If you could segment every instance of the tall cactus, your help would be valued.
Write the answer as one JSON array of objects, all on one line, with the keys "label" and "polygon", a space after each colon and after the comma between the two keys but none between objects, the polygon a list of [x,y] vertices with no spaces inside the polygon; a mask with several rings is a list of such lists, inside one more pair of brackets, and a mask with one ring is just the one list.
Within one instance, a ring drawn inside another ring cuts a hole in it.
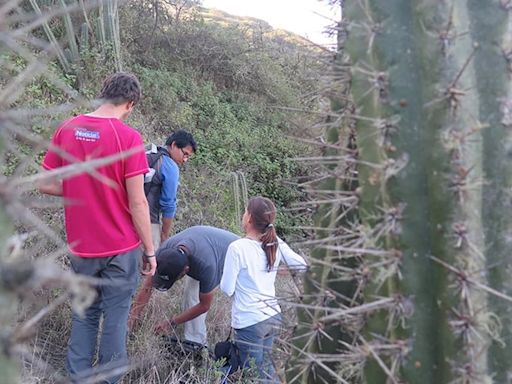
[{"label": "tall cactus", "polygon": [[[63,16],[68,43],[71,54],[72,62],[78,64],[80,61],[80,56],[79,52],[72,20],[69,11],[63,15]],[[64,10],[67,6],[65,0],[60,0],[60,5]]]},{"label": "tall cactus", "polygon": [[[489,284],[498,291],[512,295],[509,271],[512,266],[510,255],[510,237],[511,222],[506,213],[511,207],[510,191],[512,170],[508,163],[512,142],[510,131],[512,124],[512,86],[511,82],[512,70],[512,18],[510,12],[512,8],[510,2],[501,1],[500,4],[484,4],[471,0],[468,5],[472,13],[472,23],[471,36],[481,44],[475,56],[475,65],[477,76],[475,86],[478,93],[489,95],[481,100],[479,111],[481,119],[491,127],[482,132],[484,153],[483,166],[487,182],[483,203],[483,216],[485,232],[486,262]],[[501,336],[502,342],[494,342],[489,352],[489,369],[494,375],[495,382],[505,382],[510,379],[511,366],[509,358],[512,352],[512,333],[510,327],[505,327]],[[490,306],[504,326],[510,324],[511,316],[508,309],[510,304],[493,295],[489,298]]]},{"label": "tall cactus", "polygon": [[[61,9],[67,10],[61,15],[66,33],[65,49],[61,47],[48,21],[43,21],[42,25],[46,35],[52,47],[55,51],[60,64],[65,72],[80,75],[83,64],[82,60],[92,47],[100,51],[105,59],[113,60],[118,71],[122,70],[122,60],[119,27],[119,16],[118,9],[120,3],[116,0],[99,0],[95,7],[87,6],[83,0],[78,3],[74,0],[59,0],[58,3]],[[30,0],[31,5],[37,15],[43,16],[40,6],[41,0]],[[75,29],[71,16],[72,12],[76,14],[77,19],[82,16],[84,20],[80,28]],[[95,17],[94,28],[89,22],[89,13]],[[90,45],[89,34],[99,36],[99,40],[93,39]],[[46,5],[46,9],[51,12],[50,6],[56,6],[52,3]],[[77,12],[81,9],[82,15]],[[76,44],[78,39],[80,45]]]},{"label": "tall cactus", "polygon": [[[62,67],[65,72],[71,72],[71,66],[68,59],[65,54],[64,51],[59,44],[47,20],[43,20],[42,25],[46,35]],[[35,12],[37,16],[42,18],[43,14],[36,0],[30,0],[30,3]]]},{"label": "tall cactus", "polygon": [[117,70],[122,70],[119,28],[118,1],[116,0],[101,0],[98,9],[99,13],[98,20],[98,28],[100,37],[103,44],[103,48],[104,54],[107,50],[111,51],[116,65]]},{"label": "tall cactus", "polygon": [[[387,294],[412,297],[414,310],[405,333],[411,338],[411,351],[402,372],[384,371],[416,383],[459,381],[465,383],[486,383],[496,374],[493,361],[500,353],[488,353],[489,343],[498,339],[500,323],[488,301],[509,299],[489,288],[487,268],[496,262],[507,265],[505,248],[498,252],[490,250],[503,243],[506,226],[498,227],[493,222],[508,204],[506,199],[489,204],[489,193],[503,194],[508,186],[504,179],[489,166],[505,148],[496,138],[506,136],[506,131],[499,121],[499,98],[506,98],[511,83],[500,47],[506,42],[509,15],[502,1],[394,1],[362,1],[348,10],[348,17],[355,21],[349,50],[354,61],[354,94],[359,103],[362,120],[358,127],[361,161],[378,161],[383,167],[376,176],[378,191],[363,178],[363,208],[371,213],[376,202],[386,210],[405,204],[401,236],[384,240],[380,246],[398,248],[402,258],[401,279],[395,277]],[[395,134],[388,146],[372,140],[382,127],[374,122],[396,121]],[[489,87],[489,64],[493,65],[492,80],[493,88]],[[399,330],[389,332],[392,339],[403,333]],[[390,168],[393,178],[385,177]]]},{"label": "tall cactus", "polygon": [[[337,245],[331,248],[343,253],[345,257],[361,260],[352,274],[364,293],[364,303],[350,309],[328,310],[333,314],[323,317],[325,334],[334,335],[353,313],[364,314],[365,327],[354,334],[354,343],[340,343],[336,352],[341,362],[334,367],[321,364],[320,351],[315,364],[336,379],[347,380],[348,364],[364,366],[359,379],[367,383],[475,383],[506,382],[510,368],[511,331],[505,328],[510,322],[509,312],[511,284],[507,282],[510,260],[510,168],[507,164],[511,146],[510,128],[512,121],[511,44],[512,2],[501,0],[361,0],[346,2],[345,15],[349,24],[349,36],[346,46],[352,65],[351,87],[356,112],[345,109],[343,114],[357,120],[359,225],[356,230],[363,246]],[[351,295],[346,289],[336,294]],[[337,317],[338,322],[324,323]]]},{"label": "tall cactus", "polygon": [[337,49],[332,66],[327,77],[329,84],[326,88],[331,110],[325,118],[325,143],[319,143],[325,156],[317,160],[321,172],[318,177],[321,181],[315,189],[309,191],[313,199],[308,203],[319,206],[315,221],[318,228],[315,238],[311,243],[315,246],[313,253],[311,271],[304,283],[306,294],[298,312],[299,323],[294,336],[295,352],[288,372],[289,382],[313,383],[324,382],[338,382],[358,375],[358,366],[354,364],[346,365],[346,369],[339,373],[337,351],[342,343],[352,344],[356,333],[360,330],[361,319],[352,316],[328,318],[334,311],[346,309],[357,306],[360,301],[361,286],[362,281],[354,278],[361,264],[359,257],[348,257],[339,249],[340,245],[355,248],[363,246],[362,237],[358,235],[359,222],[357,213],[358,199],[358,187],[356,167],[357,147],[355,140],[355,122],[353,118],[354,106],[350,98],[350,74],[344,47],[346,37],[344,26],[342,22],[339,26]]}]

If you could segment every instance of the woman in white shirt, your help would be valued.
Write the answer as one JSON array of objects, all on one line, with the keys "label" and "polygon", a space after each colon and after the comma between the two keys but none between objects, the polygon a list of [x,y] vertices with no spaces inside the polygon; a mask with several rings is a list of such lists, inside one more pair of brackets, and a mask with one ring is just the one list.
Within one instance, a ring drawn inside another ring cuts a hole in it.
[{"label": "woman in white shirt", "polygon": [[271,357],[273,341],[278,332],[281,319],[281,310],[276,298],[274,284],[279,263],[283,260],[290,268],[305,268],[306,262],[301,256],[291,250],[289,246],[277,237],[274,225],[276,210],[271,200],[261,197],[251,198],[241,221],[246,237],[232,242],[227,250],[220,289],[229,296],[234,296],[232,307],[232,319],[231,324],[235,331],[235,341],[239,349],[241,364],[249,366],[252,358],[258,370],[259,376],[262,382],[279,382],[275,372]]}]

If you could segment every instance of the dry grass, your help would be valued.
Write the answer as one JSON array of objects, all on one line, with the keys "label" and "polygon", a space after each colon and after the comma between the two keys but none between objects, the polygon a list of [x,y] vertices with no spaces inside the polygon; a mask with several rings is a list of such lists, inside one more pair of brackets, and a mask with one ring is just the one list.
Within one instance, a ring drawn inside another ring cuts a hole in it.
[{"label": "dry grass", "polygon": [[[179,282],[168,292],[155,291],[142,317],[140,325],[128,336],[128,351],[133,364],[131,371],[127,373],[122,382],[126,384],[216,383],[220,382],[221,375],[217,372],[215,363],[207,354],[200,357],[182,354],[178,352],[169,353],[162,337],[153,333],[153,325],[159,320],[169,318],[180,312],[183,284]],[[32,343],[27,349],[32,357],[31,362],[26,361],[22,369],[23,383],[61,384],[66,382],[65,360],[71,322],[70,305],[66,303],[48,316],[40,326]],[[285,365],[290,353],[288,345],[296,320],[293,304],[286,301],[297,293],[297,288],[292,278],[288,276],[278,276],[276,287],[278,296],[287,299],[281,301],[284,320],[280,339],[276,340],[274,350],[276,367],[283,378]],[[217,341],[226,340],[230,327],[231,304],[229,299],[218,290],[216,296],[207,318],[208,343],[211,350]],[[56,292],[40,291],[37,295],[38,305],[30,304],[20,306],[19,319],[28,318],[39,309],[44,306],[56,296]],[[230,377],[230,383],[246,383],[255,382],[250,372],[242,376],[239,372]],[[182,329],[178,327],[176,336],[180,336]]]}]

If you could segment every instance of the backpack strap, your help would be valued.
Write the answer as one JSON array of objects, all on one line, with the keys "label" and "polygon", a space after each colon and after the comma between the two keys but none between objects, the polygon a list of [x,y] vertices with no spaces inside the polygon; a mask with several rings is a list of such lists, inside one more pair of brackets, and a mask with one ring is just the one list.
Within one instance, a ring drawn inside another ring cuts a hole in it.
[{"label": "backpack strap", "polygon": [[228,335],[226,339],[226,342],[230,340],[231,338],[233,328],[231,327],[230,326],[230,330]]},{"label": "backpack strap", "polygon": [[167,150],[164,148],[160,146],[156,148],[158,149],[157,150],[156,155],[149,164],[150,169],[151,168],[154,168],[155,164],[163,157],[161,156],[166,156],[170,158],[170,156]]},{"label": "backpack strap", "polygon": [[149,181],[145,181],[144,186],[144,192],[147,197],[155,184],[156,186],[155,179],[155,175],[158,175],[158,177],[161,177],[161,162],[159,163],[163,156],[166,156],[170,158],[170,156],[166,148],[152,144],[151,145],[151,149],[145,152],[148,159],[148,164],[149,168],[154,170],[153,175]]},{"label": "backpack strap", "polygon": [[163,153],[159,152],[158,152],[151,162],[150,161],[149,166],[150,168],[154,168],[155,165],[158,161],[163,155]]},{"label": "backpack strap", "polygon": [[156,173],[160,174],[161,162],[159,163],[163,156],[165,156],[169,158],[171,158],[168,152],[165,148],[161,147],[157,147],[157,152],[153,152],[146,155],[149,157],[148,162],[149,168],[155,169]]}]

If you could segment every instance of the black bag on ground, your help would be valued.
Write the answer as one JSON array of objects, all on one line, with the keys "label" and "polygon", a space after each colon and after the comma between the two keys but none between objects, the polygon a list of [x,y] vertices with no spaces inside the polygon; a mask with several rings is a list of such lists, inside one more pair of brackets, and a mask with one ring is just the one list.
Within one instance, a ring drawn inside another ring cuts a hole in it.
[{"label": "black bag on ground", "polygon": [[163,335],[165,346],[168,352],[178,356],[192,356],[195,358],[202,358],[203,349],[207,348],[205,345],[191,341],[187,340],[181,340],[175,337]]},{"label": "black bag on ground", "polygon": [[214,350],[214,356],[216,361],[223,359],[225,359],[225,362],[222,367],[231,366],[229,373],[233,373],[239,369],[241,364],[239,354],[238,348],[233,341],[229,340],[231,333],[226,340],[221,342],[216,343]]}]

